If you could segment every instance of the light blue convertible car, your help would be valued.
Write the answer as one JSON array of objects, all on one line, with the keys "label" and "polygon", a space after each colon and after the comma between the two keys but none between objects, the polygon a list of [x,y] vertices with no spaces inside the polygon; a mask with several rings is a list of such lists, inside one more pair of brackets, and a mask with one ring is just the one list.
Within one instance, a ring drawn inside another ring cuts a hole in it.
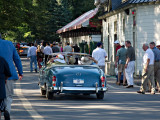
[{"label": "light blue convertible car", "polygon": [[[97,98],[98,99],[102,99],[104,98],[104,94],[107,90],[106,83],[106,78],[103,71],[96,65],[93,65],[81,64],[81,58],[84,57],[88,56],[88,54],[76,53],[54,53],[56,54],[52,54],[52,56],[48,65],[44,65],[41,69],[40,72],[39,82],[39,86],[41,90],[41,94],[46,96],[48,99],[52,99],[54,96],[54,94],[66,93],[67,94],[82,94],[86,95],[92,94],[96,94]],[[76,65],[74,64],[76,61],[77,60],[78,62],[78,64]],[[57,57],[54,56],[58,56],[60,55],[61,56],[60,59]],[[78,58],[76,60],[72,60],[76,58]],[[58,62],[62,62],[60,63],[58,65]]]}]

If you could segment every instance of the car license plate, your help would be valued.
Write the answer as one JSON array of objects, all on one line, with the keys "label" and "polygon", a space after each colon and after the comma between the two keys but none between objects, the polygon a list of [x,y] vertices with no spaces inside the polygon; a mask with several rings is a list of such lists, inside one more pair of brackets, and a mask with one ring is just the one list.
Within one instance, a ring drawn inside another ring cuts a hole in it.
[{"label": "car license plate", "polygon": [[73,83],[76,84],[84,84],[84,79],[73,79]]}]

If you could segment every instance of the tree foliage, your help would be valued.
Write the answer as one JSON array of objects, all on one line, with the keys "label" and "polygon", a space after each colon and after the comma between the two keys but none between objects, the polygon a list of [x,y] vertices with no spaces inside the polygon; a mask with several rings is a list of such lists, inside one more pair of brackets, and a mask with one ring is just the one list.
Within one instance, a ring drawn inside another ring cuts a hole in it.
[{"label": "tree foliage", "polygon": [[94,0],[1,0],[0,3],[0,30],[3,35],[3,37],[9,40],[22,41],[31,42],[35,40],[43,40],[41,39],[48,41],[57,41],[59,38],[58,34],[56,34],[56,31],[62,27],[78,17],[85,12],[90,10],[94,8]]}]

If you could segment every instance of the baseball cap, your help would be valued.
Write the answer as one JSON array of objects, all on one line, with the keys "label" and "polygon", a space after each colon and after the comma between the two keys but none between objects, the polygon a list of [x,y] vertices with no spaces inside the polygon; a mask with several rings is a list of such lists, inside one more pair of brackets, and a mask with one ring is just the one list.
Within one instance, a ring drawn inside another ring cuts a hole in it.
[{"label": "baseball cap", "polygon": [[119,41],[117,40],[113,43],[118,44],[119,44]]}]

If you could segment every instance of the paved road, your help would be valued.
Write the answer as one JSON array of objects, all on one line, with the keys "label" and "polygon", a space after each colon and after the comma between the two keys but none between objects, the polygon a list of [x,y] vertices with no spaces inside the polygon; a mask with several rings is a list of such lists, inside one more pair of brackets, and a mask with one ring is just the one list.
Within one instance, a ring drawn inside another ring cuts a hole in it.
[{"label": "paved road", "polygon": [[38,85],[37,86],[38,80],[38,73],[29,73],[29,64],[28,59],[22,58],[24,70],[24,77],[22,81],[15,84],[16,90],[15,88],[15,93],[14,100],[12,105],[12,109],[11,116],[12,120],[83,120],[98,120],[102,119],[109,120],[160,120],[160,94],[152,95],[148,94],[142,95],[135,93],[140,88],[137,86],[131,89],[127,89],[122,86],[115,86],[115,79],[108,79],[109,87],[109,91],[105,95],[104,100],[97,100],[95,95],[88,96],[84,96],[78,95],[79,96],[68,95],[64,95],[56,96],[56,99],[52,100],[48,100],[43,96],[40,95],[40,91]]}]

